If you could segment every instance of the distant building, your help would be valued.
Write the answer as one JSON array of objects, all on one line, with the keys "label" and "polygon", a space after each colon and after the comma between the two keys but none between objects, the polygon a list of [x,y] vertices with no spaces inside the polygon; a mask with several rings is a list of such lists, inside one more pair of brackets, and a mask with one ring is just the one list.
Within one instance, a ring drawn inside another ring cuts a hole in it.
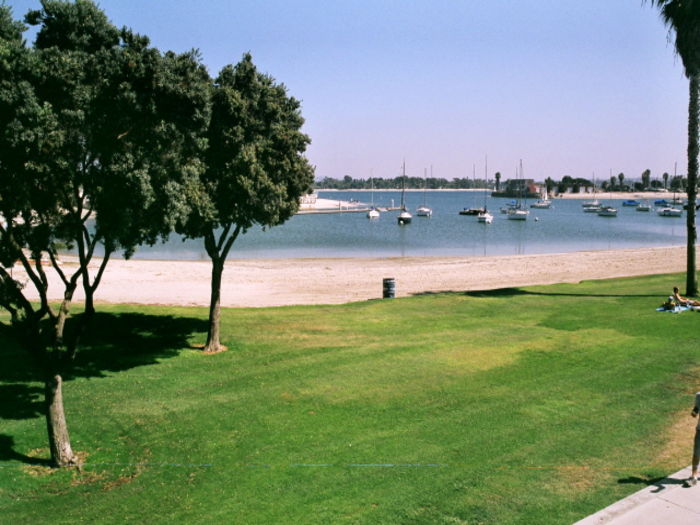
[{"label": "distant building", "polygon": [[539,198],[542,190],[542,185],[538,184],[532,179],[508,179],[502,187],[501,191],[495,191],[490,194],[494,197],[519,198]]}]

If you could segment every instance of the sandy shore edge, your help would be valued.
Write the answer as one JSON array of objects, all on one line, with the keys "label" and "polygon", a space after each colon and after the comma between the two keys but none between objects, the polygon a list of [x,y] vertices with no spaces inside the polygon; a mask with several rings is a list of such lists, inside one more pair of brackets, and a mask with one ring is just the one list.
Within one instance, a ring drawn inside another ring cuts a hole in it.
[{"label": "sandy shore edge", "polygon": [[[298,259],[244,259],[227,261],[223,276],[221,305],[227,307],[258,307],[311,304],[339,304],[382,297],[382,278],[395,278],[397,297],[436,292],[481,290],[508,287],[678,272],[685,271],[685,246],[547,254],[473,257],[334,258]],[[110,261],[95,298],[97,303],[116,303],[203,306],[209,306],[211,265],[206,261],[116,260]],[[61,301],[63,288],[57,275],[48,268],[50,300]],[[76,265],[74,259],[63,257],[63,268],[69,273]],[[26,276],[18,266],[12,271],[16,279],[26,283]],[[74,300],[81,301],[84,297],[79,289]],[[97,267],[97,260],[90,268],[93,273]],[[31,297],[31,286],[29,282],[26,291]]]}]

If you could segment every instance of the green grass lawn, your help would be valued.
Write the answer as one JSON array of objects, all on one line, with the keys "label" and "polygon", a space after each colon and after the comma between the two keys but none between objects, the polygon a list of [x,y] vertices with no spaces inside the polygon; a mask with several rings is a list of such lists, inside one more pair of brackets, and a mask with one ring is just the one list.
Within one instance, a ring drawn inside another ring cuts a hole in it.
[{"label": "green grass lawn", "polygon": [[207,311],[200,308],[102,306],[63,391],[73,447],[86,457],[84,470],[52,470],[42,464],[48,456],[40,383],[35,382],[24,354],[0,335],[0,523],[231,523],[272,524],[385,523],[564,524],[573,522],[688,464],[694,423],[689,416],[694,391],[700,390],[700,315],[657,313],[655,309],[683,277],[676,275],[520,288],[493,292],[435,295],[334,306],[223,310],[222,341],[230,351],[208,357],[192,347],[205,339]]}]

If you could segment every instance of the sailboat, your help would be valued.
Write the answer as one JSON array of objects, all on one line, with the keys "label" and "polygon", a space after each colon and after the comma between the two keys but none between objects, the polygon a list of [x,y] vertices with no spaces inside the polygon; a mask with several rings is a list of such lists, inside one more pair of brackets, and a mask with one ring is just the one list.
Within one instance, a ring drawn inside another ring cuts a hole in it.
[{"label": "sailboat", "polygon": [[487,156],[485,159],[485,184],[486,186],[484,190],[484,204],[483,209],[477,216],[478,223],[491,224],[493,220],[493,215],[488,212],[486,203],[487,199],[488,191],[488,179]]},{"label": "sailboat", "polygon": [[401,210],[397,218],[398,224],[401,225],[410,224],[412,219],[412,215],[408,211],[405,204],[405,182],[406,178],[405,169],[405,160],[402,169],[403,169],[402,184],[401,204],[400,208]]},{"label": "sailboat", "polygon": [[[416,209],[416,215],[424,217],[432,217],[432,209],[426,205],[427,180],[427,171],[428,170],[424,169],[424,176],[425,180],[424,195],[423,204]],[[431,179],[432,177],[432,164],[431,166]]]},{"label": "sailboat", "polygon": [[380,213],[377,209],[374,204],[373,179],[371,178],[370,178],[371,188],[371,207],[369,211],[367,213],[367,218],[370,219],[377,219],[380,217]]},{"label": "sailboat", "polygon": [[541,194],[541,198],[534,203],[530,205],[531,208],[538,209],[547,209],[551,208],[552,203],[549,198],[546,183]]},{"label": "sailboat", "polygon": [[[676,203],[675,187],[674,189],[673,200],[669,205],[668,202],[665,206],[657,210],[657,215],[665,217],[682,217],[682,209],[677,208],[673,205]],[[674,181],[676,177],[676,168],[677,164],[674,164]]]},{"label": "sailboat", "polygon": [[651,211],[651,205],[650,205],[648,200],[645,199],[645,200],[639,203],[636,207],[636,211],[644,212],[648,212]]},{"label": "sailboat", "polygon": [[[527,220],[529,212],[524,206],[522,202],[522,196],[525,182],[523,177],[522,160],[520,160],[520,171],[519,176],[515,176],[521,180],[518,197],[515,206],[507,210],[507,219],[512,220],[518,220],[522,221]],[[516,175],[517,173],[517,167],[516,169]]]},{"label": "sailboat", "polygon": [[584,201],[582,204],[583,211],[587,213],[596,213],[601,209],[601,204],[599,200],[595,198],[596,188],[596,184],[595,173],[593,173],[593,200],[588,201]]},{"label": "sailboat", "polygon": [[[458,211],[459,215],[478,215],[486,211],[485,208],[468,208],[466,207],[462,209],[464,210]],[[476,186],[475,165],[474,163],[473,168],[473,176],[474,186]]]}]

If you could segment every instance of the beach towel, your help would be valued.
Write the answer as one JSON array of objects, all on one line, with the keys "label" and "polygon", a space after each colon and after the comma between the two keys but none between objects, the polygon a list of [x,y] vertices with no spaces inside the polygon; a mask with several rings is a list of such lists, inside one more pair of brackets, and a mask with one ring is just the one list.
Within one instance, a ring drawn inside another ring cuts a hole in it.
[{"label": "beach towel", "polygon": [[677,306],[676,306],[672,309],[667,309],[662,306],[657,308],[656,311],[662,312],[675,313],[681,313],[688,310],[695,309],[700,309],[700,307]]}]

